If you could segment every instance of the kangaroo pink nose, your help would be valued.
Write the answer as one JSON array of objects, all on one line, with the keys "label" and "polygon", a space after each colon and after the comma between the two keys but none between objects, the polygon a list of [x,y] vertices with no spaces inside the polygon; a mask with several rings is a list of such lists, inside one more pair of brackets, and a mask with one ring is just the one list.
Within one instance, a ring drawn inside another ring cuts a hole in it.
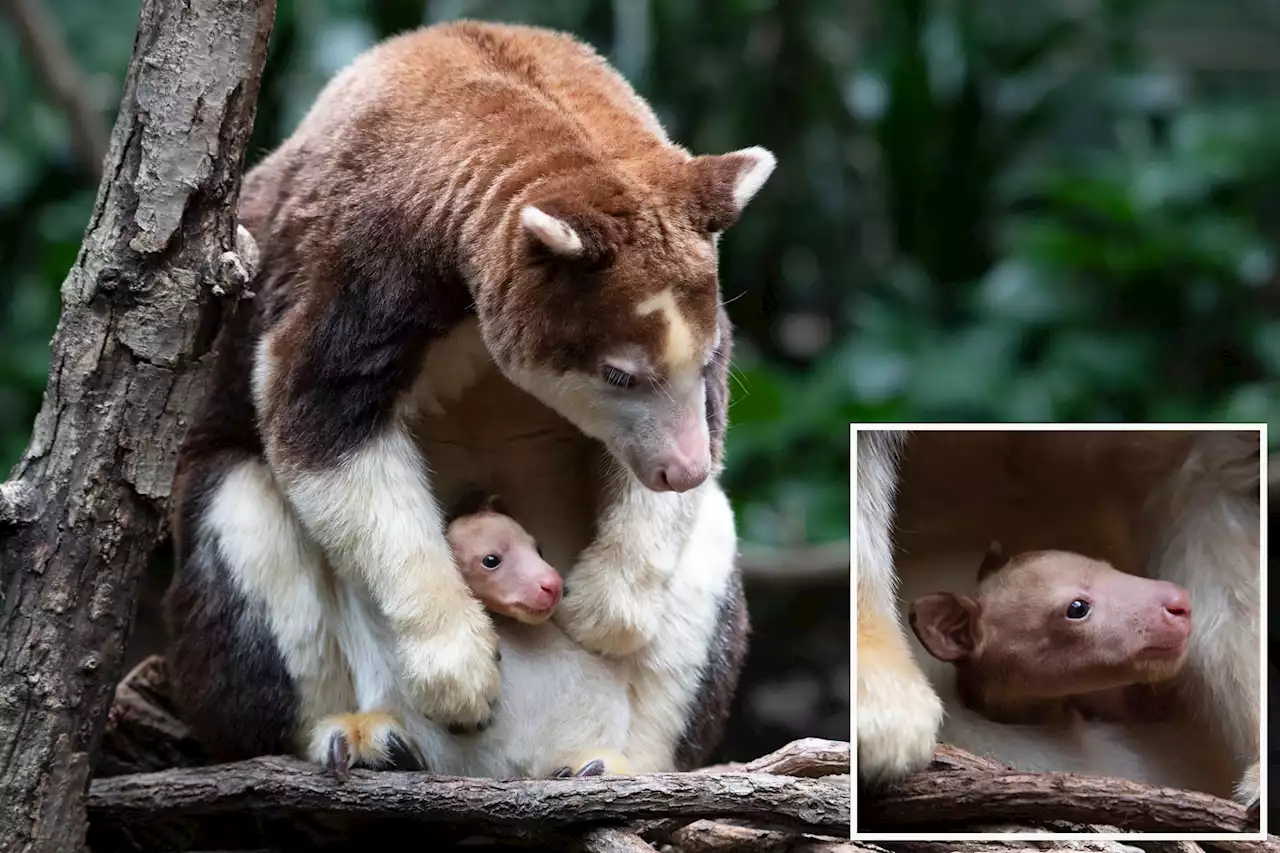
[{"label": "kangaroo pink nose", "polygon": [[691,463],[688,459],[678,458],[660,466],[657,470],[655,479],[656,483],[655,491],[665,491],[684,492],[697,487],[705,480],[709,472],[709,466],[704,463]]}]

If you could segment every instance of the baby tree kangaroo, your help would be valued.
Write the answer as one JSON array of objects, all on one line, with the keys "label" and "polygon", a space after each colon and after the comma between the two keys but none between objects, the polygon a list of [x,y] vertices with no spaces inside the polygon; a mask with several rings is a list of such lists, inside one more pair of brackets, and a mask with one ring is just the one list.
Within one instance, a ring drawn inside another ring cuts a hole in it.
[{"label": "baby tree kangaroo", "polygon": [[544,560],[537,541],[507,513],[497,496],[486,496],[475,510],[456,515],[447,525],[446,536],[462,577],[472,592],[488,610],[495,614],[529,624],[539,624],[550,617],[563,595],[563,581],[558,571]]},{"label": "baby tree kangaroo", "polygon": [[[530,625],[538,625],[550,618],[565,592],[560,573],[544,560],[537,542],[507,511],[498,496],[485,496],[476,509],[461,512],[448,522],[446,535],[463,579],[476,597],[492,614]],[[622,755],[601,753],[579,762],[570,756],[550,774],[555,777],[590,776],[626,772],[628,764]]]},{"label": "baby tree kangaroo", "polygon": [[1006,558],[998,541],[989,548],[979,569],[976,590],[969,594],[937,593],[915,600],[908,611],[911,628],[932,656],[955,664],[958,692],[967,706],[996,722],[1031,724],[1066,724],[1082,717],[1118,721],[1159,719],[1169,709],[1156,687],[1176,675],[1186,658],[1192,627],[1190,596],[1181,586],[1120,572],[1104,562],[1066,551],[1033,551]]},{"label": "baby tree kangaroo", "polygon": [[[540,626],[551,617],[565,592],[561,574],[543,558],[539,545],[532,535],[509,514],[498,496],[473,494],[464,497],[447,520],[445,533],[462,579],[479,602],[496,618],[511,620],[529,626]],[[588,776],[627,772],[628,765],[623,755],[607,750],[594,750],[588,755],[563,756],[548,774],[555,777]],[[340,777],[346,777],[354,766],[353,755],[358,754],[360,745],[350,742],[344,730],[338,728],[328,741],[329,762]],[[392,731],[379,744],[389,765],[408,768],[420,766],[413,747]]]}]

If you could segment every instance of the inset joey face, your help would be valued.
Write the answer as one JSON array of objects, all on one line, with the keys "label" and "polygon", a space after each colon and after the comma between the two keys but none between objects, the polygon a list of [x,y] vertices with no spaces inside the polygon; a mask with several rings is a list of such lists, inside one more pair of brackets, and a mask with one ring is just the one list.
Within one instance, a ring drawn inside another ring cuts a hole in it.
[{"label": "inset joey face", "polygon": [[1024,698],[1055,698],[1170,678],[1184,663],[1192,627],[1189,594],[1177,585],[1121,572],[1105,562],[1062,551],[1031,552],[992,564],[988,556],[977,591],[971,595],[935,594],[914,602],[911,611],[912,626],[924,646],[937,658],[965,664],[981,675],[990,690]]},{"label": "inset joey face", "polygon": [[711,473],[713,456],[708,425],[708,379],[726,354],[728,318],[720,304],[716,240],[772,171],[774,158],[758,148],[719,157],[694,158],[666,177],[666,195],[639,199],[632,188],[603,179],[577,194],[551,194],[520,209],[521,262],[499,297],[481,301],[482,323],[497,365],[509,379],[601,443],[650,490],[683,492],[698,487]]}]

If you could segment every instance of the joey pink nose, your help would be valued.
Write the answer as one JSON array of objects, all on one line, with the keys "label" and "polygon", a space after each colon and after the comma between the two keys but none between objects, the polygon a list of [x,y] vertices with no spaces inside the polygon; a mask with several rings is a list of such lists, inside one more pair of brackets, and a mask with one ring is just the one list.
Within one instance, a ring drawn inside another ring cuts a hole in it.
[{"label": "joey pink nose", "polygon": [[1191,614],[1191,603],[1189,595],[1184,589],[1175,585],[1171,585],[1164,599],[1163,605],[1167,616],[1176,620],[1190,620]]},{"label": "joey pink nose", "polygon": [[1192,629],[1191,604],[1189,594],[1179,586],[1169,584],[1161,598],[1162,612],[1162,632],[1176,642],[1185,641],[1190,635]]},{"label": "joey pink nose", "polygon": [[547,602],[547,607],[555,606],[559,601],[562,595],[563,585],[562,581],[558,575],[550,575],[541,582],[540,591]]}]

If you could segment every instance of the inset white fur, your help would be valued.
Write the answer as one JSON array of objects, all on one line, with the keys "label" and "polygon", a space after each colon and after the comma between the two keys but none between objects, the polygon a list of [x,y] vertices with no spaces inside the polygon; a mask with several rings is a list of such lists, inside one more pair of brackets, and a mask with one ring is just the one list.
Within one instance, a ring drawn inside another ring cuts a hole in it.
[{"label": "inset white fur", "polygon": [[[893,546],[891,535],[897,478],[896,451],[902,436],[858,434],[855,532],[857,551],[855,586],[858,604],[858,655],[855,663],[857,687],[857,765],[860,778],[875,783],[894,781],[925,767],[932,758],[943,716],[942,702],[918,666],[913,663],[905,631],[897,615]],[[877,648],[864,648],[865,639],[875,639]]]},{"label": "inset white fur", "polygon": [[[1260,622],[1261,605],[1260,472],[1258,443],[1224,431],[1199,435],[1187,459],[1151,501],[1146,511],[1155,534],[1148,558],[1149,575],[1183,585],[1191,594],[1198,626],[1193,636],[1183,681],[1194,704],[1205,721],[1222,732],[1239,760],[1239,789],[1245,797],[1257,792],[1256,776],[1261,747],[1261,722],[1265,704],[1261,695]],[[1254,773],[1252,784],[1245,776]]]}]

